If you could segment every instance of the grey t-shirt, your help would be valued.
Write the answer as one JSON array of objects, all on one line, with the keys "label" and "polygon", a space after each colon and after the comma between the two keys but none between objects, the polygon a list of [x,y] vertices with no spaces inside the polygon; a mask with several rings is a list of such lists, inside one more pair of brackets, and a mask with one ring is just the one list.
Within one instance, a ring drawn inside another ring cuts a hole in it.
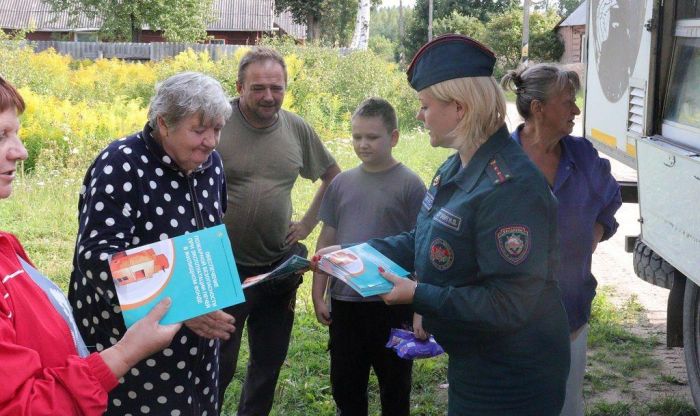
[{"label": "grey t-shirt", "polygon": [[[381,172],[367,172],[360,166],[341,173],[335,177],[324,196],[318,217],[327,225],[336,229],[337,244],[347,244],[364,242],[370,239],[389,236],[413,229],[426,189],[421,179],[412,171],[403,164],[399,163],[389,169]],[[378,296],[363,298],[339,279],[331,278],[330,283],[331,296],[335,299],[346,301],[378,301]]]},{"label": "grey t-shirt", "polygon": [[228,209],[224,219],[237,263],[248,266],[264,266],[280,259],[288,249],[285,242],[292,214],[291,191],[298,176],[315,181],[335,162],[313,129],[301,117],[281,109],[278,120],[271,126],[263,129],[253,128],[241,114],[237,99],[232,102],[233,112],[221,133],[221,140],[217,149],[221,156],[226,176],[228,200]]}]

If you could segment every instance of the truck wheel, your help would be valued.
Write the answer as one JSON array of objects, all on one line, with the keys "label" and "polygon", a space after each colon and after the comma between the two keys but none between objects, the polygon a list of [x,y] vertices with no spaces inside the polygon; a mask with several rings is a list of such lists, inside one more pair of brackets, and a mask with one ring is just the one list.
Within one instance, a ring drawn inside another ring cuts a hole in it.
[{"label": "truck wheel", "polygon": [[652,250],[638,238],[635,243],[633,255],[633,261],[635,274],[640,278],[654,285],[668,289],[672,287],[677,270]]},{"label": "truck wheel", "polygon": [[685,288],[683,314],[683,328],[684,352],[688,377],[688,382],[696,408],[700,408],[700,303],[700,288],[689,279],[687,279]]}]

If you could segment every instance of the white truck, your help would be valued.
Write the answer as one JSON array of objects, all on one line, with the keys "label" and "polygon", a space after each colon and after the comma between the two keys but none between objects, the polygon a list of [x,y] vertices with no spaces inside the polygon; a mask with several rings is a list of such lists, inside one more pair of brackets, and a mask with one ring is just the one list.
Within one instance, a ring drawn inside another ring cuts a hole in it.
[{"label": "white truck", "polygon": [[649,282],[670,289],[667,316],[667,346],[684,346],[689,384],[696,408],[700,409],[700,0],[588,0],[588,15],[584,56],[586,65],[584,133],[601,151],[637,170],[637,184],[623,183],[623,201],[638,202],[641,234],[627,239],[627,249],[634,252],[634,266],[637,276]]}]

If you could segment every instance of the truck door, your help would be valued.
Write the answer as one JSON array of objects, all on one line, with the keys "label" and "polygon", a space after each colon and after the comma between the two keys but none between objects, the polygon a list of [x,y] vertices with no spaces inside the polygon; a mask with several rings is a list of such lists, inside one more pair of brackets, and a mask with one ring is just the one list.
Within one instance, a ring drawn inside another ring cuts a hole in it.
[{"label": "truck door", "polygon": [[651,133],[652,118],[649,114],[653,98],[652,77],[654,72],[652,54],[656,39],[654,18],[658,0],[589,0],[587,61],[584,132],[599,150],[636,169],[636,139]]},{"label": "truck door", "polygon": [[645,243],[677,269],[696,283],[700,284],[700,212],[700,133],[700,3],[692,1],[677,1],[675,11],[675,18],[672,22],[669,46],[671,59],[668,68],[668,82],[660,87],[660,129],[650,136],[642,138],[638,144],[638,174],[642,238]]}]

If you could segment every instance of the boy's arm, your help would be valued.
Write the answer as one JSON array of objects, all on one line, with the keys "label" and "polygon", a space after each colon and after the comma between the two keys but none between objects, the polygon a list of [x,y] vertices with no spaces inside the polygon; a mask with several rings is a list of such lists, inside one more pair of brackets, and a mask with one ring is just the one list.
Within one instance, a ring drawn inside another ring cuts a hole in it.
[{"label": "boy's arm", "polygon": [[[324,298],[325,293],[328,281],[328,275],[318,270],[313,273],[312,298],[317,319],[322,325],[329,325],[331,322],[330,312]],[[324,223],[323,225],[317,242],[316,251],[329,246],[336,244],[336,230],[335,228]]]}]

